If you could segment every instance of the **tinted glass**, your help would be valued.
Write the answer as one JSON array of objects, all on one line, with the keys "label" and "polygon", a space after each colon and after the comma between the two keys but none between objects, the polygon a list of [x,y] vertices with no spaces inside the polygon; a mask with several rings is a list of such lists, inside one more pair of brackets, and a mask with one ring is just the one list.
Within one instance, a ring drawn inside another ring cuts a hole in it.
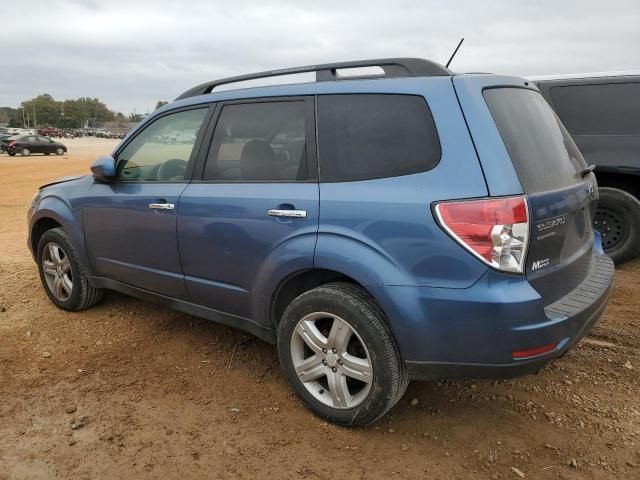
[{"label": "tinted glass", "polygon": [[304,101],[284,101],[247,104],[228,105],[223,108],[217,122],[204,173],[204,180],[231,181],[289,181],[304,180],[308,178],[306,162],[306,110]]},{"label": "tinted glass", "polygon": [[155,121],[134,138],[119,154],[116,170],[119,179],[125,181],[180,181],[184,179],[184,174],[207,109],[200,109],[184,111],[164,116]]},{"label": "tinted glass", "polygon": [[555,87],[550,89],[551,96],[561,119],[564,124],[571,133],[577,135],[640,135],[640,83],[618,83],[614,84],[586,85]]},{"label": "tinted glass", "polygon": [[440,159],[440,146],[433,119],[425,101],[422,97],[407,95],[390,95],[361,94],[357,95],[325,95],[318,97],[318,130],[321,182],[353,181],[398,176],[422,172],[434,167]]},{"label": "tinted glass", "polygon": [[561,188],[581,182],[580,172],[587,166],[572,139],[542,95],[535,91],[518,88],[495,88],[484,91],[484,97],[508,151],[525,193],[533,193]]}]

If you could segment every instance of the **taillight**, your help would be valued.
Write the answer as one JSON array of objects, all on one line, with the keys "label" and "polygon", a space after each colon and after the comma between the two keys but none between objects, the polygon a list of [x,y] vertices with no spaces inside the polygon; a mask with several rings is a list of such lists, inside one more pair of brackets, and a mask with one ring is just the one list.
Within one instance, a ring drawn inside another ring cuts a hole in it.
[{"label": "taillight", "polygon": [[440,224],[453,238],[469,251],[488,265],[504,271],[522,273],[529,239],[528,211],[525,197],[506,197],[500,198],[445,202],[436,205],[435,210]]}]

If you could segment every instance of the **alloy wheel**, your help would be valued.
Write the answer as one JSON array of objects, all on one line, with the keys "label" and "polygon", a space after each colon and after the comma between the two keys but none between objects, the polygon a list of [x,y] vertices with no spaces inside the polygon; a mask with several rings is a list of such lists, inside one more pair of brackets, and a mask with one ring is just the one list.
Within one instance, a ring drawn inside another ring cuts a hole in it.
[{"label": "alloy wheel", "polygon": [[368,397],[373,381],[373,369],[370,355],[362,339],[349,323],[336,315],[326,312],[314,312],[303,317],[295,327],[291,340],[291,354],[294,368],[299,379],[307,390],[315,399],[332,408],[341,409],[353,408],[359,405]]},{"label": "alloy wheel", "polygon": [[42,267],[46,283],[51,293],[59,300],[63,302],[67,301],[71,297],[73,289],[73,280],[70,262],[68,257],[62,248],[54,242],[50,242],[45,245],[42,255]]}]

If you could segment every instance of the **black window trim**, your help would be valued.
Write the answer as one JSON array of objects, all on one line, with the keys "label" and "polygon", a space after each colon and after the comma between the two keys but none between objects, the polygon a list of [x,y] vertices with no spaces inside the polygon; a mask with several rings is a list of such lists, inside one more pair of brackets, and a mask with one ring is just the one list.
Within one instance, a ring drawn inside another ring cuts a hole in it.
[{"label": "black window trim", "polygon": [[[419,93],[374,92],[368,91],[360,91],[358,92],[341,92],[335,93],[329,92],[316,95],[316,105],[315,114],[317,119],[317,99],[321,96],[338,96],[342,95],[347,96],[365,95],[388,96],[405,96],[416,97],[420,99],[424,102],[433,125],[438,146],[438,158],[431,166],[417,172],[400,175],[387,176],[365,179],[356,179],[334,180],[330,181],[322,180],[321,172],[321,157],[319,141],[317,141],[318,174],[319,182],[327,184],[372,181],[389,179],[414,175],[419,175],[431,171],[439,165],[442,159],[442,144],[440,140],[440,135],[435,118],[426,97]],[[316,123],[316,139],[319,139],[318,130],[318,120]]]},{"label": "black window trim", "polygon": [[[217,103],[209,124],[196,161],[192,178],[190,183],[203,184],[287,184],[318,183],[318,171],[315,112],[315,95],[296,95],[292,96],[258,97],[226,100]],[[204,179],[207,158],[213,141],[213,136],[223,108],[230,105],[266,103],[287,102],[305,102],[305,115],[306,125],[305,129],[306,153],[306,159],[308,176],[307,180],[243,180],[231,179],[227,180],[221,179]]]},{"label": "black window trim", "polygon": [[208,125],[215,110],[216,102],[210,102],[208,103],[201,103],[182,107],[169,110],[158,115],[146,123],[128,139],[118,147],[114,154],[115,167],[117,168],[118,158],[124,149],[135,139],[150,126],[160,119],[173,114],[192,110],[207,109],[193,147],[187,166],[183,180],[161,181],[135,180],[124,180],[116,178],[109,183],[136,184],[188,184],[192,179],[195,166],[198,155],[205,137],[206,126]]}]

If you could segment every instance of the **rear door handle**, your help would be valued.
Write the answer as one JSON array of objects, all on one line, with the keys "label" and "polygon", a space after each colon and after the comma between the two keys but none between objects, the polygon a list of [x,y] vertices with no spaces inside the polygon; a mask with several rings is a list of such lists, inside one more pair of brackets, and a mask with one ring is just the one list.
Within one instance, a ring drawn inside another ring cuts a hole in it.
[{"label": "rear door handle", "polygon": [[304,218],[306,218],[307,212],[303,210],[279,209],[271,209],[267,211],[268,216],[281,217]]},{"label": "rear door handle", "polygon": [[172,203],[151,203],[147,206],[151,209],[168,210],[173,210],[176,206]]}]

